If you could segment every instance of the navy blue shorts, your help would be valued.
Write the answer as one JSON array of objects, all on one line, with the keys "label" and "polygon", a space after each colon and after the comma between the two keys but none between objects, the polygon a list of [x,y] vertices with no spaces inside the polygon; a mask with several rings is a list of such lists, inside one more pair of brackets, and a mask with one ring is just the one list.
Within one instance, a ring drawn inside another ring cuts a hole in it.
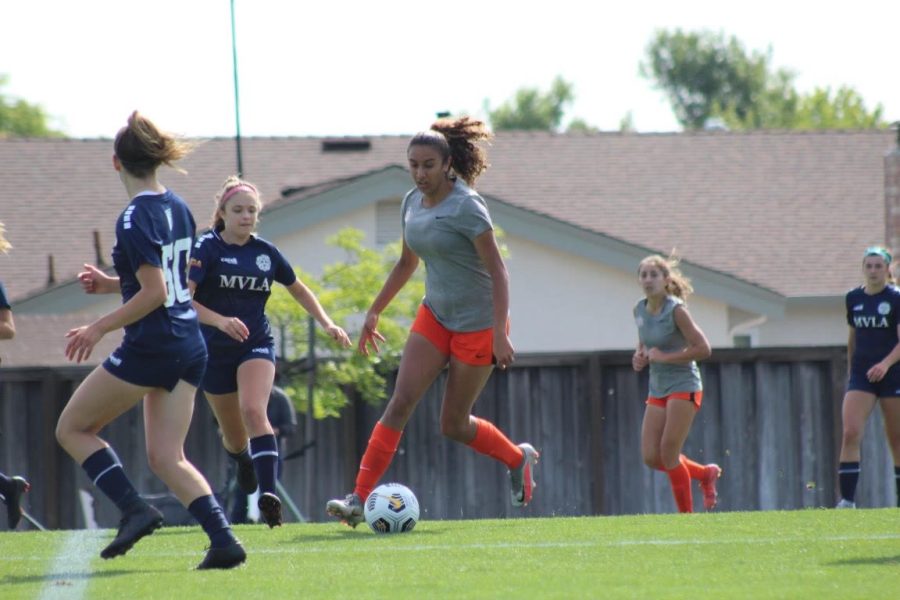
[{"label": "navy blue shorts", "polygon": [[879,398],[900,397],[900,368],[896,365],[892,366],[881,381],[875,382],[871,382],[866,378],[866,373],[869,367],[852,367],[848,378],[847,391],[861,391],[872,394]]},{"label": "navy blue shorts", "polygon": [[103,367],[114,376],[126,382],[140,386],[166,389],[171,392],[181,379],[197,388],[202,380],[207,365],[207,350],[202,338],[197,339],[166,350],[165,352],[150,352],[124,344],[116,349],[103,363]]},{"label": "navy blue shorts", "polygon": [[218,395],[236,392],[238,388],[236,375],[239,366],[244,362],[254,359],[264,359],[275,363],[275,349],[273,341],[270,340],[255,344],[244,343],[229,349],[211,348],[206,372],[203,378],[202,389],[208,393]]}]

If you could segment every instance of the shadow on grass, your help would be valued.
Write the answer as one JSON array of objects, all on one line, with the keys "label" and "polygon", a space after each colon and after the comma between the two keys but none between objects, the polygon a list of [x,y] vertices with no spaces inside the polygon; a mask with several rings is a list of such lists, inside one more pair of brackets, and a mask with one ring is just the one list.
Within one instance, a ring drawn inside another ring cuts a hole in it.
[{"label": "shadow on grass", "polygon": [[[404,539],[408,539],[410,535],[419,538],[427,536],[443,535],[444,531],[432,527],[425,529],[416,529],[406,534],[388,534],[386,535],[376,534],[361,525],[358,531],[347,527],[343,527],[327,534],[305,535],[300,535],[296,536],[290,540],[286,540],[280,543],[287,544],[292,544],[308,542],[344,542],[351,538],[360,540],[393,538],[399,535]],[[363,540],[359,543],[365,543]]]},{"label": "shadow on grass", "polygon": [[900,566],[900,555],[895,556],[873,557],[847,559],[834,561],[825,564],[832,566],[847,566],[870,565],[895,565]]},{"label": "shadow on grass", "polygon": [[174,535],[195,534],[204,535],[202,528],[198,525],[194,525],[192,526],[164,526],[154,532],[154,535],[160,535],[169,536]]},{"label": "shadow on grass", "polygon": [[44,583],[49,585],[63,587],[71,585],[73,581],[112,577],[127,576],[137,574],[143,574],[155,572],[165,572],[167,571],[140,569],[115,569],[111,570],[78,572],[49,573],[37,575],[8,575],[2,580],[2,584]]}]

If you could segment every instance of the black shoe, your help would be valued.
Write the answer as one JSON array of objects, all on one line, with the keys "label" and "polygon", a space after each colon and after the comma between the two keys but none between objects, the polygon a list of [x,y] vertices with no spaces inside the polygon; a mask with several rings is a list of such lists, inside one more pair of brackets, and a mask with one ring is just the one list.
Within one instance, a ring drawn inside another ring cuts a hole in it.
[{"label": "black shoe", "polygon": [[11,530],[16,528],[22,516],[21,501],[22,495],[30,489],[30,485],[24,478],[17,476],[9,478],[12,484],[12,488],[9,493],[5,494],[5,500],[7,507],[8,528]]},{"label": "black shoe", "polygon": [[236,541],[227,546],[219,548],[211,547],[203,560],[197,567],[198,570],[212,569],[228,569],[233,568],[245,562],[246,558],[246,553],[239,541]]},{"label": "black shoe", "polygon": [[282,507],[280,499],[276,495],[269,492],[262,493],[258,500],[258,506],[261,515],[266,524],[271,528],[282,525]]},{"label": "black shoe", "polygon": [[116,537],[101,553],[101,558],[108,559],[125,554],[142,538],[153,533],[157,529],[161,527],[163,522],[163,516],[161,512],[151,505],[142,502],[136,508],[126,511],[122,516]]},{"label": "black shoe", "polygon": [[258,482],[254,466],[252,460],[237,460],[237,480],[239,488],[247,495],[253,494],[257,490]]}]

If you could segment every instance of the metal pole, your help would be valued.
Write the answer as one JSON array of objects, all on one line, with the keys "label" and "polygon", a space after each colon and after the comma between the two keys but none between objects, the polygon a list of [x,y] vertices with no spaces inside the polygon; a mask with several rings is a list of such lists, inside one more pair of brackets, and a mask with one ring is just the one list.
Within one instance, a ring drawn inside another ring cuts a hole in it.
[{"label": "metal pole", "polygon": [[231,10],[231,25],[232,43],[233,65],[233,80],[234,90],[235,110],[236,132],[235,137],[237,161],[237,175],[243,178],[243,170],[241,140],[239,99],[239,90],[236,43],[235,22],[234,0],[231,0],[230,4]]},{"label": "metal pole", "polygon": [[313,398],[316,370],[315,343],[315,320],[310,314],[308,317],[308,366],[307,405],[307,418],[313,418]]},{"label": "metal pole", "polygon": [[279,493],[281,498],[299,523],[307,522],[308,520],[302,513],[279,480],[276,479],[276,488]]}]

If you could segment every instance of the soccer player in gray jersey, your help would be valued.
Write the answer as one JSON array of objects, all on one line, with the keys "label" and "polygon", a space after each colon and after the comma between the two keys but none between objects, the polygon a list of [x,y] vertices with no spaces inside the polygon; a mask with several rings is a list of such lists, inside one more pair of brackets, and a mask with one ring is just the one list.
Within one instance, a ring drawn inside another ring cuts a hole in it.
[{"label": "soccer player in gray jersey", "polygon": [[689,280],[679,271],[677,259],[653,255],[641,260],[637,274],[646,297],[638,301],[633,312],[639,335],[639,342],[632,360],[634,370],[638,372],[649,366],[649,392],[642,428],[641,443],[643,460],[648,467],[667,472],[679,512],[692,513],[691,479],[699,479],[704,498],[704,505],[707,510],[713,509],[717,502],[716,482],[723,470],[716,464],[701,465],[682,455],[682,448],[702,399],[702,382],[696,361],[710,356],[710,344],[685,307],[685,300],[692,291]]},{"label": "soccer player in gray jersey", "polygon": [[402,431],[420,399],[442,370],[449,365],[441,412],[441,433],[505,464],[509,470],[513,506],[529,504],[535,486],[532,471],[540,455],[529,443],[514,444],[493,424],[470,413],[495,364],[504,370],[514,361],[514,351],[508,335],[509,288],[507,271],[497,245],[486,203],[471,187],[487,166],[485,151],[474,143],[491,137],[482,122],[463,117],[437,120],[428,131],[415,135],[408,145],[407,158],[415,188],[406,195],[402,204],[403,247],[401,256],[368,311],[358,345],[360,352],[368,356],[370,344],[376,352],[383,337],[377,330],[379,316],[416,270],[420,259],[426,263],[426,293],[403,352],[393,395],[372,433],[360,465],[354,491],[342,499],[328,501],[327,512],[354,527],[363,520],[363,503],[389,466],[398,446]]}]

